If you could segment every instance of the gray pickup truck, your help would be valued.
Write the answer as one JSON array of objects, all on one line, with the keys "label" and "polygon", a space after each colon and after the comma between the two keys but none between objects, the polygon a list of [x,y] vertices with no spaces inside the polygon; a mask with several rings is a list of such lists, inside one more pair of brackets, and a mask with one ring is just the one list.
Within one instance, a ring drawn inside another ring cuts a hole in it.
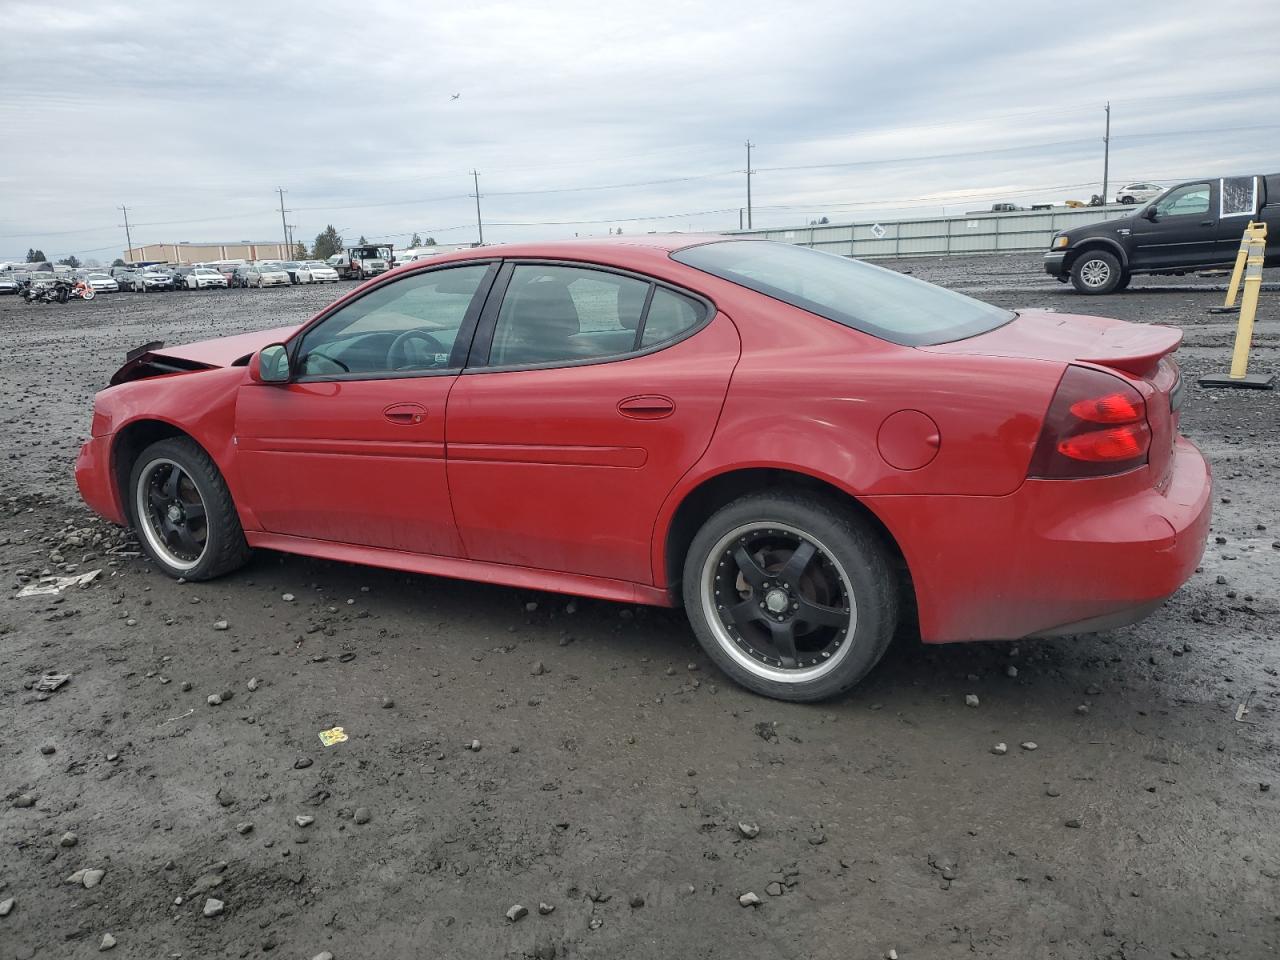
[{"label": "gray pickup truck", "polygon": [[1130,215],[1056,233],[1044,258],[1044,270],[1064,283],[1069,279],[1077,291],[1084,294],[1105,294],[1125,289],[1134,274],[1180,274],[1201,269],[1233,266],[1245,227],[1250,220],[1268,224],[1265,266],[1280,266],[1280,174],[1192,180],[1171,187]]}]

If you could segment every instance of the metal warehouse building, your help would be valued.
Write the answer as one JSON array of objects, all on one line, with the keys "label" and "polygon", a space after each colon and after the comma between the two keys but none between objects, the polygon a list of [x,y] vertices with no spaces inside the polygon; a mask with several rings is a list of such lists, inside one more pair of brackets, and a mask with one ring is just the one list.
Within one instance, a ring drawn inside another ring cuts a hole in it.
[{"label": "metal warehouse building", "polygon": [[129,249],[121,255],[126,262],[159,261],[177,264],[184,264],[230,260],[292,260],[288,247],[283,242],[258,242],[241,241],[232,243],[192,243],[188,242],[147,244]]}]

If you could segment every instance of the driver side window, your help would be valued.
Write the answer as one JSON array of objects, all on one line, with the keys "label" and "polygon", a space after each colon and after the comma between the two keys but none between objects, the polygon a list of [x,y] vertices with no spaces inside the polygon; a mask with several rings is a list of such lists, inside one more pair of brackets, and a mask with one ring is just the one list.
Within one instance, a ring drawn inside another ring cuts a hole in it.
[{"label": "driver side window", "polygon": [[1210,185],[1206,183],[1184,186],[1174,191],[1158,202],[1156,212],[1161,216],[1178,216],[1208,213],[1210,205]]},{"label": "driver side window", "polygon": [[490,264],[477,264],[415,274],[383,285],[332,314],[304,335],[295,364],[302,377],[353,374],[417,373],[450,368],[452,349],[476,294],[489,271]]}]

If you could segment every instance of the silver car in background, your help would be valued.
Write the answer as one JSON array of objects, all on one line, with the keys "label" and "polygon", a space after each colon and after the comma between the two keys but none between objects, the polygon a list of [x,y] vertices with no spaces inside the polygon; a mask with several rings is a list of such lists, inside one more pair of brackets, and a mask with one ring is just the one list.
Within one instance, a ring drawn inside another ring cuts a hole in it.
[{"label": "silver car in background", "polygon": [[247,266],[244,272],[244,282],[246,287],[290,286],[292,282],[287,271],[281,263],[254,263]]}]

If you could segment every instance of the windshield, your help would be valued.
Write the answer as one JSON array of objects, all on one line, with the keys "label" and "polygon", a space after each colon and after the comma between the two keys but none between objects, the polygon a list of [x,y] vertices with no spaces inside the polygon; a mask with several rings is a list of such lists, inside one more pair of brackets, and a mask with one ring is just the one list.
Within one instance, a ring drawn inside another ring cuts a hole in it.
[{"label": "windshield", "polygon": [[675,260],[841,324],[901,345],[930,345],[962,339],[992,330],[1014,319],[1012,312],[868,263],[789,244],[751,240],[729,240],[687,248],[671,254]]}]

